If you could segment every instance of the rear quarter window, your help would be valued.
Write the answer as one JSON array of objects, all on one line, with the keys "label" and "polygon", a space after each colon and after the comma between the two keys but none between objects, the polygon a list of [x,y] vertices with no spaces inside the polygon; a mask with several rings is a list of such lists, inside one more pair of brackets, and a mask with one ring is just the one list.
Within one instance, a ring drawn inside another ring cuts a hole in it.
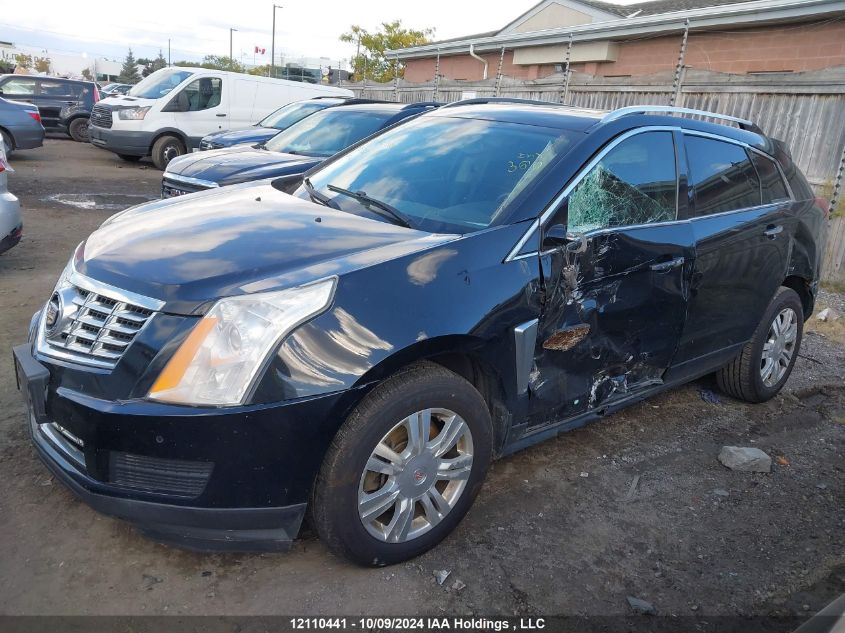
[{"label": "rear quarter window", "polygon": [[778,168],[774,161],[755,152],[750,152],[750,156],[759,176],[762,190],[762,203],[765,204],[789,199],[789,195],[785,184]]}]

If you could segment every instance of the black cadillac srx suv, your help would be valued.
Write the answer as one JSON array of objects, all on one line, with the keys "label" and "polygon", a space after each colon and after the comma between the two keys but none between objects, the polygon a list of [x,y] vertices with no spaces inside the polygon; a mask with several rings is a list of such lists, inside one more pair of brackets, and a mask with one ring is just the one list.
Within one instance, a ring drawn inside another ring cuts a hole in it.
[{"label": "black cadillac srx suv", "polygon": [[[752,403],[769,399],[783,387],[798,355],[804,319],[813,313],[827,214],[783,147],[745,120],[674,108],[647,106],[603,112],[532,102],[480,99],[443,106],[334,156],[302,178],[248,183],[134,207],[111,218],[77,248],[43,309],[32,317],[28,342],[14,348],[18,380],[27,402],[34,447],[52,473],[95,509],[126,519],[155,539],[201,548],[282,550],[296,537],[307,509],[318,533],[332,550],[367,566],[395,563],[431,549],[459,523],[478,493],[491,460],[596,419],[649,396],[714,371],[724,392]],[[685,118],[685,113],[704,115],[739,127]]]}]

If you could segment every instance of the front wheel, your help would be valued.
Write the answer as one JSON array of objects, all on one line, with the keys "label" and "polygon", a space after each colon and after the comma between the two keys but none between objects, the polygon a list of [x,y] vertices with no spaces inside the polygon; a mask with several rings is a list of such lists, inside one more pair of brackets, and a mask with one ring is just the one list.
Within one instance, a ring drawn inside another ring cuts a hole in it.
[{"label": "front wheel", "polygon": [[486,474],[492,456],[492,434],[489,410],[480,393],[466,380],[441,366],[428,362],[415,365],[396,374],[374,389],[350,415],[333,440],[316,483],[311,508],[313,523],[320,537],[332,551],[363,565],[380,566],[397,563],[419,555],[436,545],[454,529],[470,508]]},{"label": "front wheel", "polygon": [[171,160],[186,153],[186,148],[182,141],[178,138],[174,136],[163,136],[154,143],[151,154],[153,162],[158,169],[164,171]]},{"label": "front wheel", "polygon": [[68,133],[74,141],[81,142],[89,142],[89,120],[85,118],[79,118],[72,120],[68,127]]},{"label": "front wheel", "polygon": [[799,353],[804,324],[802,303],[796,291],[781,286],[771,301],[751,340],[745,346],[736,358],[717,372],[716,377],[720,389],[735,398],[754,403],[763,402],[772,398],[779,392],[788,379]]}]

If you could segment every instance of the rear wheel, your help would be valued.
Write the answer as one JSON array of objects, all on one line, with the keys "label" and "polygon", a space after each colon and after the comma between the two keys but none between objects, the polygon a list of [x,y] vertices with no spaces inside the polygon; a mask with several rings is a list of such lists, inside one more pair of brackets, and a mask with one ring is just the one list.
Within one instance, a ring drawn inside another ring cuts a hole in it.
[{"label": "rear wheel", "polygon": [[451,532],[468,511],[483,482],[492,454],[491,420],[486,403],[479,393],[467,380],[436,364],[420,363],[398,373],[374,389],[351,414],[333,440],[316,483],[311,508],[314,525],[321,538],[332,551],[363,565],[378,566],[396,563],[419,555],[437,544]]},{"label": "rear wheel", "polygon": [[153,162],[157,168],[163,171],[172,159],[185,154],[186,150],[184,143],[178,137],[166,135],[160,138],[154,143],[151,154]]},{"label": "rear wheel", "polygon": [[89,120],[85,118],[76,118],[68,125],[68,133],[74,141],[81,142],[89,142]]},{"label": "rear wheel", "polygon": [[121,154],[117,154],[119,158],[125,161],[130,162],[136,162],[140,161],[142,157],[140,156]]},{"label": "rear wheel", "polygon": [[734,360],[717,372],[716,377],[720,389],[733,397],[750,402],[756,403],[768,400],[778,393],[788,379],[799,353],[803,330],[803,307],[800,298],[794,290],[782,286],[771,301],[751,340]]}]

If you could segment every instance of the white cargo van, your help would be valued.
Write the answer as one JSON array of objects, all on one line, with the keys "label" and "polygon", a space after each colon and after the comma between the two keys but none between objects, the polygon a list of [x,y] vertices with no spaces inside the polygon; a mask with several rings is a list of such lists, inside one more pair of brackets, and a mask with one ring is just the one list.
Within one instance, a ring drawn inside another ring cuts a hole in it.
[{"label": "white cargo van", "polygon": [[288,103],[320,96],[353,96],[352,91],[332,86],[318,85],[231,72],[185,67],[169,67],[153,73],[132,88],[127,94],[106,98],[95,105],[90,118],[90,140],[94,145],[114,152],[127,161],[136,161],[145,156],[151,156],[156,166],[163,170],[170,160],[197,147],[202,137],[213,132],[246,128],[263,118],[267,114]]}]

